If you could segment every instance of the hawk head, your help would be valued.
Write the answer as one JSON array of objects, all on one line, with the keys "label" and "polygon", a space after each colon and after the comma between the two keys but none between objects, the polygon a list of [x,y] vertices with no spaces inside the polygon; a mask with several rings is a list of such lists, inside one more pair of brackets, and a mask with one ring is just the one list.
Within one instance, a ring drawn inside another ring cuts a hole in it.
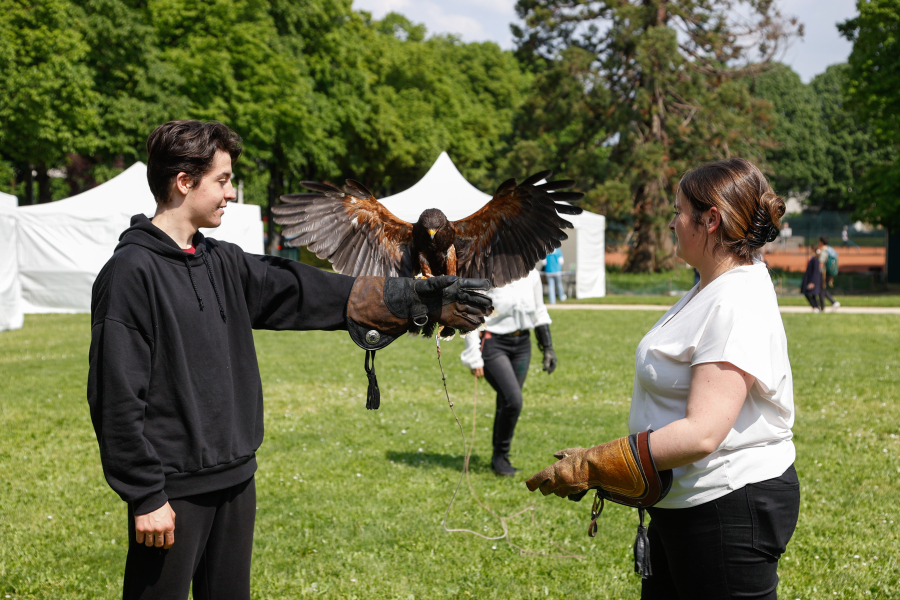
[{"label": "hawk head", "polygon": [[425,229],[432,240],[433,240],[438,231],[439,231],[449,223],[444,213],[438,209],[427,209],[421,213],[418,223]]}]

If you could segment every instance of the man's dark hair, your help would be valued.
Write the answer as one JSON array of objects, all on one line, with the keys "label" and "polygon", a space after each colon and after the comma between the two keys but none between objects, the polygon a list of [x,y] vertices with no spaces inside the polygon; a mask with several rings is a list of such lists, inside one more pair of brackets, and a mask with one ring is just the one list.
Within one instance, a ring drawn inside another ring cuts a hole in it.
[{"label": "man's dark hair", "polygon": [[827,246],[829,241],[827,236],[821,236],[820,235],[819,240],[822,244]]},{"label": "man's dark hair", "polygon": [[148,183],[157,203],[169,202],[173,182],[179,173],[184,172],[190,177],[193,185],[197,185],[202,177],[211,169],[216,152],[220,150],[228,152],[234,163],[242,153],[241,138],[233,131],[225,125],[217,121],[202,122],[194,120],[178,120],[168,122],[156,128],[149,136],[147,142],[148,163],[147,168]]}]

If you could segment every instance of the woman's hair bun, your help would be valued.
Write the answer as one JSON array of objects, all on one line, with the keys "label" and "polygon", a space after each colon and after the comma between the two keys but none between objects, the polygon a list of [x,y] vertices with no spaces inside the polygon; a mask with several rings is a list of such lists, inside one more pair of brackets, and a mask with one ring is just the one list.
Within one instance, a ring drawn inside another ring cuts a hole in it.
[{"label": "woman's hair bun", "polygon": [[747,232],[747,243],[752,248],[759,248],[776,239],[780,230],[780,221],[786,210],[784,200],[769,188],[764,191],[759,199],[759,204],[753,217],[750,227]]}]

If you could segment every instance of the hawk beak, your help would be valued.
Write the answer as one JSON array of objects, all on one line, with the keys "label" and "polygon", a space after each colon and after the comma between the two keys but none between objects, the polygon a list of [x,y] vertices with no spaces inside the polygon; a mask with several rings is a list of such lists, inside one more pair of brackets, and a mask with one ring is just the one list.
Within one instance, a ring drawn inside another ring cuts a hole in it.
[{"label": "hawk beak", "polygon": [[433,239],[436,233],[436,230],[433,229],[429,229],[428,232],[431,238],[432,239]]}]

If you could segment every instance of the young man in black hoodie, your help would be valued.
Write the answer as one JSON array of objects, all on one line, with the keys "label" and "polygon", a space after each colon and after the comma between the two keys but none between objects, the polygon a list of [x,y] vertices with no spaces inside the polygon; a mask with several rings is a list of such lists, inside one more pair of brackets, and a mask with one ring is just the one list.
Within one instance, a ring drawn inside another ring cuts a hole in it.
[{"label": "young man in black hoodie", "polygon": [[489,289],[487,280],[353,277],[327,273],[293,261],[244,253],[238,246],[202,236],[198,229],[218,226],[228,201],[235,198],[231,163],[241,154],[240,137],[219,122],[175,121],[159,126],[148,139],[148,181],[159,206],[152,220],[137,214],[94,284],[92,299],[92,329],[88,398],[106,480],[128,505],[129,545],[124,578],[123,598],[187,598],[192,580],[194,598],[249,598],[252,539],[255,516],[255,452],[263,438],[262,389],[251,330],[348,330],[353,340],[368,352],[381,348],[428,319],[467,332],[482,324],[491,300],[476,291]]}]

